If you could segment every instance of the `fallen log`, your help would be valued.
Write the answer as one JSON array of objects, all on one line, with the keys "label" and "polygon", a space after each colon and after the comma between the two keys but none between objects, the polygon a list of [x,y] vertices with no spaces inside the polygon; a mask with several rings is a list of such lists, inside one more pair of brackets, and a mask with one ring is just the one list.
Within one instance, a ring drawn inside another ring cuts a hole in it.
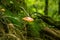
[{"label": "fallen log", "polygon": [[42,30],[43,32],[44,33],[49,36],[50,36],[55,39],[58,40],[56,39],[60,40],[60,30],[59,30],[52,28],[47,27]]}]

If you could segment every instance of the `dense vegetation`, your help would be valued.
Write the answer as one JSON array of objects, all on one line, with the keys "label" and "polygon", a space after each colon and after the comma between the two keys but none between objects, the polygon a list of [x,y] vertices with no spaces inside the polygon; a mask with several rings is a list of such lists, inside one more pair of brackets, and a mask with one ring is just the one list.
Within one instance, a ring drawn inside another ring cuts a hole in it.
[{"label": "dense vegetation", "polygon": [[60,40],[60,0],[0,0],[0,40]]}]

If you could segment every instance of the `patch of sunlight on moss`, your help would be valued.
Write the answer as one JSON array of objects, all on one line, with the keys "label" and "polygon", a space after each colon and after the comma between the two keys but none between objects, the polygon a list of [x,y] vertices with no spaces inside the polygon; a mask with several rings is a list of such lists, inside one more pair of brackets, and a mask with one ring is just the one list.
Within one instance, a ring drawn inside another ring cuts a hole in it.
[{"label": "patch of sunlight on moss", "polygon": [[23,11],[20,12],[23,13]]},{"label": "patch of sunlight on moss", "polygon": [[34,8],[31,9],[35,12],[36,12],[36,9]]},{"label": "patch of sunlight on moss", "polygon": [[35,4],[36,0],[27,0],[25,1],[27,4],[27,6],[33,6],[31,5]]},{"label": "patch of sunlight on moss", "polygon": [[38,12],[44,15],[44,11],[42,10],[38,10]]}]

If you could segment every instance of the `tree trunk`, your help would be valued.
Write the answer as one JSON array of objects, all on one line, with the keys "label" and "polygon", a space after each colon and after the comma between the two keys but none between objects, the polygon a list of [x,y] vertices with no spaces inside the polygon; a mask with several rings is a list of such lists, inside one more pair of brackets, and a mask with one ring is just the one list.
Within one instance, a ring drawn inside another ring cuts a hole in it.
[{"label": "tree trunk", "polygon": [[44,9],[45,15],[48,15],[48,0],[45,0],[45,11]]},{"label": "tree trunk", "polygon": [[58,13],[60,16],[60,0],[58,0],[58,6],[59,4],[58,9]]}]

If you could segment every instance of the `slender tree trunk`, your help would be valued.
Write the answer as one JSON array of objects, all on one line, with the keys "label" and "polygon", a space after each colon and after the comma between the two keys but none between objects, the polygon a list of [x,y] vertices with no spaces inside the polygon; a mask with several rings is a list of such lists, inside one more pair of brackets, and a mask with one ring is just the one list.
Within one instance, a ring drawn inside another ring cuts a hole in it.
[{"label": "slender tree trunk", "polygon": [[58,0],[58,13],[60,16],[60,0]]},{"label": "slender tree trunk", "polygon": [[45,11],[44,9],[45,15],[48,15],[48,0],[45,0]]}]

